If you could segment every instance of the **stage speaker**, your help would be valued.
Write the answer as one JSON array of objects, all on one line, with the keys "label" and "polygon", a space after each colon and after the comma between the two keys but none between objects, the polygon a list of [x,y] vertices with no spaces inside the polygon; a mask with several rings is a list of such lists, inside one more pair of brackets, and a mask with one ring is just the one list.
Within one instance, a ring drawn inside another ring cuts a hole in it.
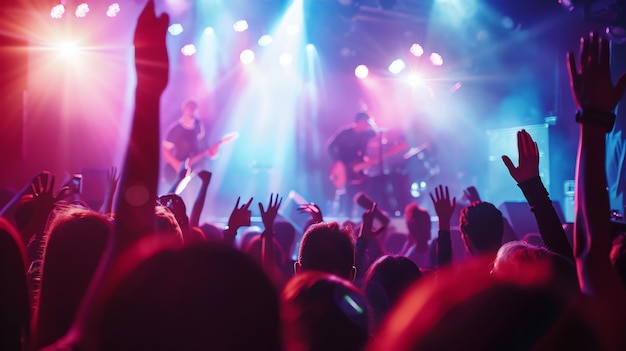
[{"label": "stage speaker", "polygon": [[[539,233],[535,217],[530,208],[530,205],[526,202],[503,202],[498,208],[502,213],[504,217],[506,217],[520,240],[522,238],[529,233]],[[562,209],[558,201],[552,201],[553,205],[561,223],[565,223]]]}]

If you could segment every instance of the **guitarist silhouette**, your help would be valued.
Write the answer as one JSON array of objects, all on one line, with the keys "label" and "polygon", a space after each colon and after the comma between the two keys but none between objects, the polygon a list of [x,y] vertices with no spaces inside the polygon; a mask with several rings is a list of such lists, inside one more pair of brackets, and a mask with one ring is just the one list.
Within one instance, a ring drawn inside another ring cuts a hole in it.
[{"label": "guitarist silhouette", "polygon": [[339,214],[343,214],[347,216],[352,216],[354,207],[352,199],[357,192],[361,191],[365,191],[367,178],[362,170],[367,167],[355,169],[353,166],[357,164],[369,164],[370,160],[367,158],[366,153],[369,140],[377,135],[374,129],[374,123],[367,113],[361,112],[356,114],[354,123],[339,130],[331,137],[327,145],[330,155],[334,162],[329,177],[336,189],[335,198],[339,205]]},{"label": "guitarist silhouette", "polygon": [[238,135],[235,133],[228,134],[218,142],[208,146],[206,144],[206,134],[204,125],[200,119],[196,116],[197,102],[190,100],[186,100],[181,106],[183,114],[178,120],[169,127],[166,133],[166,137],[162,144],[162,150],[165,163],[165,167],[163,171],[163,176],[166,181],[170,182],[174,181],[183,163],[187,161],[187,167],[192,170],[198,166],[203,160],[217,156],[221,144],[235,139]]}]

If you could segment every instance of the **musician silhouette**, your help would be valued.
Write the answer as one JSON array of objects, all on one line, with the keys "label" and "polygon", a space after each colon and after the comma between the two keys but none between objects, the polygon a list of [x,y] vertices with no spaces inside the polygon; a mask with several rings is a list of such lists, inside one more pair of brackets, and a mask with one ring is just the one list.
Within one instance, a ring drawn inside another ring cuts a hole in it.
[{"label": "musician silhouette", "polygon": [[353,196],[358,192],[366,190],[368,179],[363,170],[371,165],[370,160],[366,154],[368,144],[371,138],[376,136],[375,126],[374,122],[369,115],[363,112],[356,113],[355,122],[340,129],[329,139],[328,148],[331,157],[334,162],[329,177],[335,188],[335,200],[338,205],[338,215],[354,216]]},{"label": "musician silhouette", "polygon": [[215,145],[207,149],[205,141],[205,127],[203,123],[198,117],[196,112],[198,107],[197,103],[191,100],[187,100],[181,106],[182,112],[182,116],[168,128],[165,139],[162,144],[162,151],[166,165],[164,171],[164,176],[166,180],[173,181],[185,160],[189,159],[188,167],[192,168],[206,157],[211,158],[217,156],[219,145]]}]

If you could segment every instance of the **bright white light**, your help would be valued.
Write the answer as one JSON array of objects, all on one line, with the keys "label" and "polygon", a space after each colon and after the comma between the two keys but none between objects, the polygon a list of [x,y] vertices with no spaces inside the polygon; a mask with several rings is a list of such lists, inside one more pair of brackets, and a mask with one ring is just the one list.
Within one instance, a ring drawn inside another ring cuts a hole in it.
[{"label": "bright white light", "polygon": [[284,53],[280,55],[279,59],[279,63],[283,66],[287,66],[291,64],[293,60],[293,56],[292,55],[287,53]]},{"label": "bright white light", "polygon": [[258,45],[261,46],[265,47],[271,45],[273,41],[273,38],[269,35],[265,34],[258,39]]},{"label": "bright white light", "polygon": [[181,50],[182,54],[186,56],[190,56],[194,55],[197,51],[196,47],[192,44],[188,44],[184,46],[183,46]]},{"label": "bright white light", "polygon": [[291,24],[293,25],[288,25],[286,29],[287,34],[291,36],[295,36],[296,35],[300,32],[300,28],[298,26]]},{"label": "bright white light", "polygon": [[51,9],[50,16],[55,19],[60,19],[63,15],[65,11],[65,8],[63,4],[57,4]]},{"label": "bright white light", "polygon": [[443,59],[441,55],[437,53],[432,53],[430,56],[430,60],[434,66],[439,66],[443,65]]},{"label": "bright white light", "polygon": [[396,59],[389,65],[388,69],[391,73],[395,74],[399,74],[401,72],[406,68],[406,64],[400,59]]},{"label": "bright white light", "polygon": [[120,5],[117,3],[112,3],[108,8],[106,12],[106,15],[109,17],[115,17],[120,11]]},{"label": "bright white light", "polygon": [[305,47],[308,52],[314,52],[316,49],[314,45],[310,43],[305,46]]},{"label": "bright white light", "polygon": [[410,86],[414,87],[418,86],[422,84],[422,79],[419,74],[415,73],[411,73],[407,78],[407,82]]},{"label": "bright white light", "polygon": [[78,5],[75,12],[75,16],[79,18],[82,18],[86,16],[89,11],[89,7],[86,3],[82,3]]},{"label": "bright white light", "polygon": [[253,51],[248,49],[244,50],[243,50],[240,55],[240,61],[244,64],[249,64],[253,62],[255,58],[255,55]]},{"label": "bright white light", "polygon": [[424,54],[424,50],[420,44],[415,43],[410,47],[410,51],[414,56],[418,57],[420,57]]},{"label": "bright white light", "polygon": [[169,26],[168,31],[171,35],[175,36],[179,35],[184,31],[183,26],[179,23],[174,23]]},{"label": "bright white light", "polygon": [[358,78],[362,79],[367,77],[369,73],[369,70],[367,66],[360,64],[362,65],[358,65],[355,69],[355,76]]},{"label": "bright white light", "polygon": [[249,28],[248,23],[246,20],[239,20],[234,23],[233,27],[236,32],[243,32],[247,30]]},{"label": "bright white light", "polygon": [[62,42],[58,44],[57,43],[56,47],[59,52],[59,54],[62,58],[69,59],[75,59],[79,51],[79,48],[76,42]]},{"label": "bright white light", "polygon": [[215,34],[215,32],[213,28],[209,26],[204,29],[204,34],[207,35],[211,35]]}]

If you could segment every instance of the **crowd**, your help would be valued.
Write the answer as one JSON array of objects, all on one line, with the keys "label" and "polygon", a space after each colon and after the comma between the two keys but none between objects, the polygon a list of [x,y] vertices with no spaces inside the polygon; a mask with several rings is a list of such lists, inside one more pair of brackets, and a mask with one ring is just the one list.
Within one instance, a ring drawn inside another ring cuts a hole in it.
[{"label": "crowd", "polygon": [[[462,209],[444,184],[432,189],[431,197],[438,220],[437,236],[431,240],[430,213],[414,203],[406,207],[406,228],[391,229],[377,222],[377,203],[363,213],[361,224],[325,221],[320,207],[305,203],[301,210],[311,217],[298,246],[296,229],[278,217],[282,196],[270,193],[268,202],[257,202],[263,224],[262,233],[244,232],[251,224],[254,199],[238,199],[234,205],[210,204],[233,207],[226,228],[202,222],[201,215],[212,174],[199,172],[202,183],[188,216],[187,206],[178,195],[157,195],[159,172],[159,99],[168,82],[169,65],[165,43],[168,15],[155,16],[153,0],[149,1],[138,20],[134,38],[137,83],[131,133],[124,163],[119,173],[114,167],[108,177],[103,206],[98,210],[71,196],[68,186],[55,187],[55,175],[43,171],[3,204],[0,221],[0,350],[525,350],[626,350],[626,233],[616,231],[611,222],[604,161],[606,154],[605,134],[613,128],[615,108],[626,87],[625,76],[615,86],[611,83],[609,42],[595,32],[582,39],[579,60],[571,53],[567,54],[572,93],[580,111],[575,118],[580,127],[576,172],[576,216],[572,235],[567,235],[539,175],[539,151],[529,132],[518,131],[518,165],[503,155],[503,163],[526,197],[539,227],[540,240],[525,240],[506,233],[511,227],[494,204],[481,200],[474,188],[463,194],[470,202]],[[297,260],[290,260],[297,245]],[[459,223],[453,223],[460,208]]]}]

